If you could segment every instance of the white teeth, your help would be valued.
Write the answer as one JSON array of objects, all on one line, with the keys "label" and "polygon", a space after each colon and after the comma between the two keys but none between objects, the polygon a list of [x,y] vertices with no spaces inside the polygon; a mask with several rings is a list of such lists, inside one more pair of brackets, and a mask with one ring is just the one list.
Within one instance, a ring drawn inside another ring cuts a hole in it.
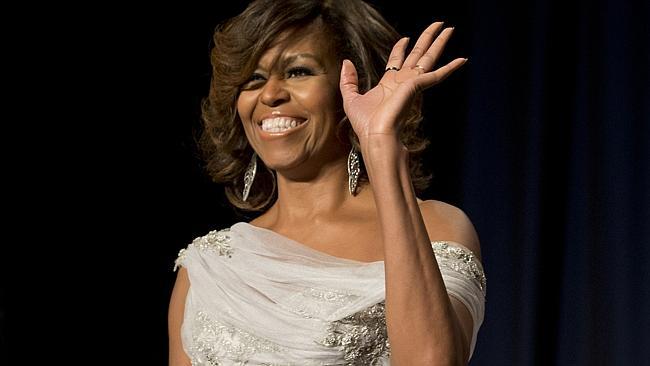
[{"label": "white teeth", "polygon": [[297,120],[289,118],[283,117],[276,117],[274,118],[269,118],[262,121],[262,129],[267,132],[280,132],[296,127],[301,124]]}]

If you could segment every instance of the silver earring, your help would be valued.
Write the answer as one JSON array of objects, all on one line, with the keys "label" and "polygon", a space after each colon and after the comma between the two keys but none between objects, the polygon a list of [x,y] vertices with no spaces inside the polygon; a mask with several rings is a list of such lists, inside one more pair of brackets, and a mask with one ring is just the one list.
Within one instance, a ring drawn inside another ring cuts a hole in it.
[{"label": "silver earring", "polygon": [[243,201],[247,201],[252,184],[256,174],[257,164],[257,156],[254,151],[251,160],[245,172],[244,179],[243,197]]},{"label": "silver earring", "polygon": [[360,171],[360,163],[359,154],[355,147],[353,146],[349,154],[347,168],[348,166],[349,184],[349,191],[352,196],[356,196],[356,191],[358,179]]}]

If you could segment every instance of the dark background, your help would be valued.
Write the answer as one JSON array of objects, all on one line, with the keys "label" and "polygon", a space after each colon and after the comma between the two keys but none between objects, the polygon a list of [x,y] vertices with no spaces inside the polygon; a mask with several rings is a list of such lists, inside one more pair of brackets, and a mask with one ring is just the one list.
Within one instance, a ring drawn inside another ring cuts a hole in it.
[{"label": "dark background", "polygon": [[[421,198],[442,200],[461,207],[473,221],[480,236],[488,286],[486,315],[471,365],[650,365],[647,353],[650,346],[650,147],[650,6],[648,2],[606,0],[569,2],[537,0],[527,2],[469,1],[428,4],[410,1],[372,2],[401,33],[414,39],[431,22],[441,20],[457,27],[442,61],[468,56],[470,62],[441,85],[425,92],[425,130],[432,142],[425,158],[435,180]],[[29,23],[19,22],[6,33],[15,52],[7,52],[12,92],[6,105],[19,113],[7,125],[6,146],[18,143],[5,154],[13,173],[7,181],[8,232],[16,235],[7,246],[1,293],[3,356],[12,365],[60,361],[76,364],[130,364],[161,365],[166,363],[166,308],[175,274],[171,271],[176,254],[195,237],[249,218],[235,216],[223,197],[222,188],[209,182],[196,156],[194,138],[199,129],[199,102],[208,93],[210,38],[216,24],[244,9],[245,1],[216,4],[174,4],[137,8],[125,5],[20,9]]]}]

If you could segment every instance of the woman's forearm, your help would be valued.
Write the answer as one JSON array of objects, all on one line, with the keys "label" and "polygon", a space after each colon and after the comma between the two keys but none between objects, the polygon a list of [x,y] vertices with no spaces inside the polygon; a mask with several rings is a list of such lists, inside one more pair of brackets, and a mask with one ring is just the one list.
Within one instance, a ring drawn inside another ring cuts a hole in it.
[{"label": "woman's forearm", "polygon": [[362,153],[376,203],[385,258],[386,318],[391,347],[391,358],[395,365],[461,365],[466,358],[462,353],[462,334],[449,298],[436,261],[410,178],[407,152],[397,138],[391,135],[372,135],[362,146]]}]

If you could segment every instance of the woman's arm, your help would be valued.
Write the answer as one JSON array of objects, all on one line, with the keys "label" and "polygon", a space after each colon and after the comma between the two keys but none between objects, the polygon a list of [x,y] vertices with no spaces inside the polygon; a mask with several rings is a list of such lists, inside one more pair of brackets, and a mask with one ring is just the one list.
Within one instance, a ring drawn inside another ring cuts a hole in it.
[{"label": "woman's arm", "polygon": [[[385,254],[386,316],[388,332],[391,343],[391,359],[394,365],[466,365],[468,357],[473,325],[471,315],[461,302],[448,296],[431,244],[425,223],[412,186],[408,165],[408,156],[401,143],[396,138],[386,135],[376,135],[367,140],[362,152],[376,202]],[[465,245],[475,253],[479,252],[477,236],[471,224],[464,214],[455,212],[451,206],[445,209],[430,207],[424,210],[429,221],[443,232],[435,232],[437,238],[455,241]],[[441,222],[441,215],[447,216],[447,222]],[[427,202],[422,207],[434,206]]]},{"label": "woman's arm", "polygon": [[191,366],[191,361],[185,352],[182,345],[181,338],[181,326],[183,321],[185,300],[190,286],[187,270],[181,267],[178,273],[176,281],[171,296],[168,313],[169,358],[169,366]]},{"label": "woman's arm", "polygon": [[[452,33],[454,28],[443,29],[442,21],[429,26],[418,39],[410,53],[405,57],[408,39],[404,38],[395,44],[386,65],[386,72],[377,86],[363,94],[359,94],[358,77],[354,65],[346,59],[342,64],[340,87],[345,111],[359,140],[363,157],[376,203],[385,257],[386,303],[386,318],[391,347],[391,355],[394,365],[466,365],[471,340],[467,334],[467,313],[463,311],[462,306],[449,298],[427,232],[424,220],[413,189],[408,166],[408,152],[399,139],[402,120],[415,96],[421,91],[442,81],[465,63],[466,59],[457,58],[446,65],[434,70],[435,65]],[[458,241],[469,247],[478,247],[478,242],[467,239],[476,237],[471,225],[459,225],[454,235],[462,237]]]},{"label": "woman's arm", "polygon": [[[482,263],[481,251],[478,236],[474,227],[470,220],[464,212],[458,208],[440,201],[425,201],[420,203],[420,211],[424,220],[429,237],[431,241],[447,240],[462,244],[473,253],[478,261]],[[453,296],[449,296],[450,301],[462,328],[465,342],[468,346],[468,352],[472,340],[474,328],[474,320],[468,308],[459,300]]]}]

